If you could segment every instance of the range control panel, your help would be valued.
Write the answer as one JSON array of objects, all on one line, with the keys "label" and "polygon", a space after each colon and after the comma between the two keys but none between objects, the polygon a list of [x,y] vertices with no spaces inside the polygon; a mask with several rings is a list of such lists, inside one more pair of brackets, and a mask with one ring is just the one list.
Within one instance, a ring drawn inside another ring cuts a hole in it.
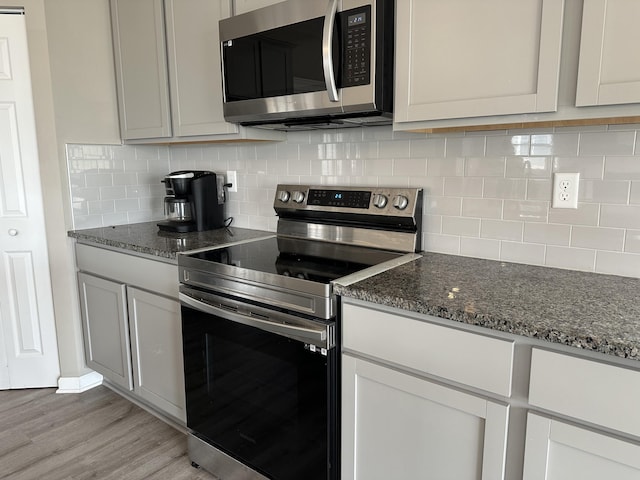
[{"label": "range control panel", "polygon": [[368,5],[361,8],[345,11],[340,14],[341,18],[343,36],[342,40],[343,58],[343,65],[342,86],[346,87],[369,84],[370,80],[371,28],[371,6]]},{"label": "range control panel", "polygon": [[422,194],[422,189],[418,188],[376,187],[353,187],[290,185],[277,185],[274,206],[276,212],[280,209],[337,212],[396,216],[413,215],[416,210],[421,210]]}]

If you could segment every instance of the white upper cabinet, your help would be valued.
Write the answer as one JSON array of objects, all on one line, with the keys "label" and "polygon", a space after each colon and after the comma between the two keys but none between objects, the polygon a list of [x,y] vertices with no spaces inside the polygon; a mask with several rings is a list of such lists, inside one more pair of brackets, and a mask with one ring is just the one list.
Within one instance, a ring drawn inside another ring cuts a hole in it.
[{"label": "white upper cabinet", "polygon": [[397,0],[395,123],[555,111],[557,107],[564,6],[564,0],[487,0],[480,2],[465,0]]},{"label": "white upper cabinet", "polygon": [[172,88],[171,106],[174,131],[175,136],[204,135],[222,133],[238,133],[238,126],[224,121],[222,96],[218,20],[230,16],[230,5],[224,1],[196,0],[166,0],[167,36],[167,45],[170,80]]},{"label": "white upper cabinet", "polygon": [[169,90],[167,72],[163,4],[163,0],[111,0],[111,7],[117,87],[121,133],[124,140],[151,138],[155,137],[164,138],[171,136],[171,123],[169,105]]},{"label": "white upper cabinet", "polygon": [[576,99],[576,106],[586,106],[640,103],[640,59],[636,51],[640,41],[640,29],[638,23],[640,16],[640,2],[633,0],[585,0],[584,5]]},{"label": "white upper cabinet", "polygon": [[133,143],[156,142],[259,140],[280,140],[285,137],[283,133],[242,127],[224,121],[222,102],[222,87],[218,21],[231,15],[231,0],[111,0],[112,23],[117,86],[122,139]]}]

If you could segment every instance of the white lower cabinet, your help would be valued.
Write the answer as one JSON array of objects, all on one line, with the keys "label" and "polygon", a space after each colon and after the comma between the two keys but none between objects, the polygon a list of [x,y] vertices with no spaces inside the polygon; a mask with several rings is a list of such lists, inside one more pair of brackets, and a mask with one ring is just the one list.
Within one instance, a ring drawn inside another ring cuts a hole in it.
[{"label": "white lower cabinet", "polygon": [[134,391],[142,398],[175,417],[185,420],[184,380],[182,346],[182,336],[180,318],[180,305],[178,301],[131,287],[127,287],[134,385]]},{"label": "white lower cabinet", "polygon": [[441,480],[468,479],[496,480],[504,478],[509,407],[503,404],[473,395],[349,355],[343,355],[342,428],[342,480],[374,480],[431,478]]},{"label": "white lower cabinet", "polygon": [[128,321],[126,298],[126,285],[120,282],[112,281],[81,272],[78,276],[86,360],[88,366],[114,383],[128,390],[133,389]]},{"label": "white lower cabinet", "polygon": [[640,477],[640,444],[630,442],[533,413],[528,414],[523,480],[599,480],[603,479],[636,480]]},{"label": "white lower cabinet", "polygon": [[120,387],[135,399],[144,403],[182,423],[186,422],[180,305],[177,299],[178,278],[176,265],[85,245],[77,244],[76,256],[79,269],[78,278],[82,314],[86,361],[88,366],[104,376],[110,384]]}]

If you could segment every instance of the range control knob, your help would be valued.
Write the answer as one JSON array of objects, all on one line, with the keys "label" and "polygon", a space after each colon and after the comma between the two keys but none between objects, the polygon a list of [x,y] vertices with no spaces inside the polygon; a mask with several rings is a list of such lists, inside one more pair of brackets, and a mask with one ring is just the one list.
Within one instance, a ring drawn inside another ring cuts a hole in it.
[{"label": "range control knob", "polygon": [[374,206],[380,209],[384,208],[387,204],[388,200],[386,196],[382,194],[375,194],[373,197],[372,202]]},{"label": "range control knob", "polygon": [[277,192],[277,199],[284,203],[288,202],[290,198],[290,194],[288,191],[284,190],[281,190]]},{"label": "range control knob", "polygon": [[396,195],[393,200],[393,204],[395,208],[399,210],[403,210],[407,208],[409,201],[407,197],[403,195]]},{"label": "range control knob", "polygon": [[300,191],[294,191],[292,194],[292,200],[297,203],[299,204],[303,202],[305,199],[305,193]]}]

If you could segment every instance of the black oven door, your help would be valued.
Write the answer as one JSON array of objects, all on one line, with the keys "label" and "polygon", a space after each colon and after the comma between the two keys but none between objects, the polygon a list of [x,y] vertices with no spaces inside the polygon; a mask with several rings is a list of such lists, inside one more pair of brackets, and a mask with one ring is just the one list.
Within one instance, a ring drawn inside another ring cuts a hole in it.
[{"label": "black oven door", "polygon": [[[328,324],[321,322],[316,333],[306,325],[292,325],[285,319],[270,325],[264,310],[248,305],[244,306],[230,299],[202,292],[195,294],[193,290],[184,287],[181,293],[187,416],[187,426],[194,435],[270,479],[279,480],[325,480],[338,478],[337,458],[338,438],[337,418],[338,360],[336,348],[325,349],[300,339],[313,337],[327,328]],[[286,332],[286,327],[294,327],[290,334]]]}]

